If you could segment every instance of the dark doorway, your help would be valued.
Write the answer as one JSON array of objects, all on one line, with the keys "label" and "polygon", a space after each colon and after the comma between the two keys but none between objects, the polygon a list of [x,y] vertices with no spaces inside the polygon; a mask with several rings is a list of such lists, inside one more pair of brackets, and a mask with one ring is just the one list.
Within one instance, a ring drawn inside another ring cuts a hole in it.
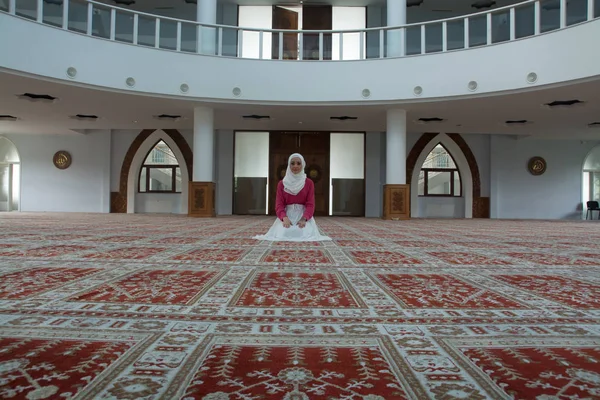
[{"label": "dark doorway", "polygon": [[270,173],[269,186],[269,215],[275,215],[275,203],[277,184],[285,175],[289,156],[294,153],[302,154],[306,162],[306,175],[315,183],[315,216],[327,216],[329,212],[329,182],[330,136],[329,132],[271,132],[269,142],[270,152],[269,169]]}]

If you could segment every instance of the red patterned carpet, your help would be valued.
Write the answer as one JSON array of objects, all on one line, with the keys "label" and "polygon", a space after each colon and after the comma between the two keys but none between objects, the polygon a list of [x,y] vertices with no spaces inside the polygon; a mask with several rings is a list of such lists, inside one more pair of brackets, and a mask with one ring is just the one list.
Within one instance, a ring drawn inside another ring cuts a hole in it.
[{"label": "red patterned carpet", "polygon": [[205,220],[174,216],[58,214],[0,214],[0,399],[204,399],[208,400],[303,399],[378,400],[385,399],[600,399],[600,222],[461,220],[415,220],[400,222],[365,219],[319,219],[319,225],[334,242],[297,244],[257,242],[249,238],[270,228],[271,217],[230,217]]}]

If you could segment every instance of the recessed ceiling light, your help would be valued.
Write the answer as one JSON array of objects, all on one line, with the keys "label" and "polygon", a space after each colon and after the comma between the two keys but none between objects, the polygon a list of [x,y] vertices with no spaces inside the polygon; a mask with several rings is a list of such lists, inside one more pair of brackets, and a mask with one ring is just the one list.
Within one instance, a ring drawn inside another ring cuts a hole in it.
[{"label": "recessed ceiling light", "polygon": [[270,116],[264,115],[259,115],[253,114],[251,115],[244,115],[243,118],[246,119],[253,119],[257,120],[266,119],[270,119]]},{"label": "recessed ceiling light", "polygon": [[496,1],[488,0],[479,0],[472,3],[471,7],[480,10],[478,9],[490,8],[495,5],[496,5]]},{"label": "recessed ceiling light", "polygon": [[70,117],[73,119],[88,120],[97,120],[99,117],[96,115],[78,114],[75,115]]},{"label": "recessed ceiling light", "polygon": [[18,118],[14,116],[10,115],[0,115],[0,121],[16,121]]},{"label": "recessed ceiling light", "polygon": [[159,114],[161,115],[157,115],[153,117],[160,120],[173,120],[173,121],[181,119],[181,115],[175,115],[163,114]]},{"label": "recessed ceiling light", "polygon": [[524,120],[507,120],[506,119],[505,124],[510,125],[521,125],[530,124],[531,122],[527,120],[523,119]]},{"label": "recessed ceiling light", "polygon": [[19,98],[31,101],[53,102],[58,98],[45,94],[41,94],[25,93],[21,95],[17,95]]},{"label": "recessed ceiling light", "polygon": [[419,123],[436,123],[443,122],[444,120],[443,118],[435,117],[431,117],[429,118],[420,118],[416,121]]},{"label": "recessed ceiling light", "polygon": [[330,120],[336,120],[345,121],[351,120],[355,120],[359,119],[357,117],[345,116],[334,116],[330,117]]},{"label": "recessed ceiling light", "polygon": [[564,100],[554,101],[549,103],[545,103],[544,105],[550,107],[569,107],[584,103],[584,102],[577,99],[572,99],[574,100]]}]

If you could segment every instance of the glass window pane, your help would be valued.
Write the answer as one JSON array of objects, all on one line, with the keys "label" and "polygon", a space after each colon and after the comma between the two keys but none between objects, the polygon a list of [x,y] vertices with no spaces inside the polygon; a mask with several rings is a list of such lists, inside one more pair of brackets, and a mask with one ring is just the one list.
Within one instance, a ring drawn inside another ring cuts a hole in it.
[{"label": "glass window pane", "polygon": [[582,22],[587,20],[588,6],[588,0],[570,0],[567,4],[567,26]]},{"label": "glass window pane", "polygon": [[82,33],[86,33],[87,29],[87,3],[69,2],[69,16],[68,29],[74,31]]},{"label": "glass window pane", "polygon": [[197,46],[196,40],[197,34],[197,29],[196,25],[187,23],[182,23],[181,48],[182,51],[189,52],[196,52]]},{"label": "glass window pane", "polygon": [[340,215],[363,216],[365,204],[364,159],[365,149],[364,145],[365,139],[363,133],[331,133],[330,138],[330,194],[329,215]]},{"label": "glass window pane", "polygon": [[180,193],[182,190],[182,181],[181,170],[178,166],[175,170],[176,172],[176,176],[175,180],[176,184],[176,192]]},{"label": "glass window pane", "polygon": [[440,52],[443,48],[442,45],[443,35],[442,30],[442,26],[441,22],[436,24],[430,24],[426,25],[426,34],[425,32],[426,38],[426,53]]},{"label": "glass window pane", "polygon": [[456,196],[461,196],[461,185],[460,174],[457,172],[459,171],[454,171],[454,191],[453,195]]},{"label": "glass window pane", "polygon": [[236,132],[235,137],[234,174],[234,214],[242,215],[247,214],[267,214],[268,194],[269,156],[269,132]]},{"label": "glass window pane", "polygon": [[[273,12],[271,7],[253,6],[239,6],[238,17],[238,25],[242,27],[251,28],[272,29],[272,14]],[[241,53],[237,56],[245,58],[260,58],[260,36],[258,32],[254,31],[243,31],[242,36],[242,48]],[[263,59],[271,59],[272,35],[270,32],[263,34]]]},{"label": "glass window pane", "polygon": [[115,18],[115,40],[129,43],[133,43],[133,14],[125,12],[117,11]]},{"label": "glass window pane", "polygon": [[43,23],[55,26],[62,27],[62,20],[63,6],[62,1],[60,4],[54,3],[44,2],[43,7]]},{"label": "glass window pane", "polygon": [[593,174],[592,191],[593,189],[592,197],[591,195],[592,200],[600,201],[600,172],[594,172]]},{"label": "glass window pane", "polygon": [[150,191],[172,191],[172,172],[173,172],[171,168],[148,168],[150,175]]},{"label": "glass window pane", "polygon": [[542,33],[554,30],[559,29],[560,25],[560,0],[546,0],[541,2],[540,18],[541,24],[540,30]]},{"label": "glass window pane", "polygon": [[9,166],[5,165],[0,167],[0,211],[9,211],[9,191],[10,185],[9,187],[10,182],[9,175]]},{"label": "glass window pane", "polygon": [[528,5],[519,7],[515,9],[515,34],[516,38],[522,38],[534,35],[535,8],[534,4],[529,3]]},{"label": "glass window pane", "polygon": [[418,194],[419,196],[423,196],[424,195],[425,179],[425,172],[421,170],[419,173],[418,190]]},{"label": "glass window pane", "polygon": [[[366,29],[366,7],[332,7],[332,30]],[[342,55],[344,60],[355,60],[360,59],[361,51],[361,38],[359,33],[349,33],[343,35],[342,42]],[[340,55],[340,35],[332,35],[332,52],[331,56],[334,60],[338,60]],[[362,51],[363,59],[366,52],[364,39]],[[318,59],[318,35],[315,35],[317,43],[316,49],[317,53],[316,59]]]},{"label": "glass window pane", "polygon": [[447,195],[451,194],[450,187],[451,189],[451,172],[428,171],[428,175],[427,190],[429,195]]},{"label": "glass window pane", "polygon": [[504,11],[492,14],[492,43],[498,43],[510,40],[510,17],[508,9],[507,11]]},{"label": "glass window pane", "polygon": [[440,144],[439,144],[430,152],[421,168],[440,168],[457,169],[456,165],[453,159],[446,149]]},{"label": "glass window pane", "polygon": [[448,40],[447,48],[448,50],[463,49],[465,45],[464,24],[464,20],[459,20],[449,21],[447,24],[447,42]]},{"label": "glass window pane", "polygon": [[26,18],[35,20],[37,15],[37,0],[15,0],[15,7],[16,15]]},{"label": "glass window pane", "polygon": [[160,40],[159,47],[165,49],[176,50],[177,46],[177,23],[174,21],[164,19],[160,23]]},{"label": "glass window pane", "polygon": [[156,25],[156,20],[157,19],[143,16],[139,16],[138,21],[138,44],[147,46],[155,47]]},{"label": "glass window pane", "polygon": [[99,7],[95,4],[93,8],[92,21],[92,35],[98,37],[107,39],[110,37],[111,23],[110,10],[107,8]]},{"label": "glass window pane", "polygon": [[144,165],[178,165],[178,162],[174,154],[170,148],[165,142],[161,140],[155,146],[148,154],[144,162]]},{"label": "glass window pane", "polygon": [[140,176],[139,187],[139,192],[145,192],[147,191],[146,184],[147,169],[143,167],[142,167]]},{"label": "glass window pane", "polygon": [[11,210],[15,211],[19,210],[20,192],[20,164],[13,164],[12,185],[12,205]]}]

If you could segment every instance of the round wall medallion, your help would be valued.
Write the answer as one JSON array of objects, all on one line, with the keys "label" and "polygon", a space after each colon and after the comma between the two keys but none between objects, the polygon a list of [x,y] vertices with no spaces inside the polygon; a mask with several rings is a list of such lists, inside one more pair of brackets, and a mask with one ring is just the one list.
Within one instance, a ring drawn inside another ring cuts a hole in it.
[{"label": "round wall medallion", "polygon": [[77,73],[77,72],[76,68],[72,67],[68,67],[66,71],[66,74],[69,78],[74,79],[76,77]]},{"label": "round wall medallion", "polygon": [[477,90],[478,86],[478,83],[475,81],[470,81],[468,84],[468,88],[470,91],[474,91]]},{"label": "round wall medallion", "polygon": [[541,157],[537,156],[531,158],[528,163],[528,169],[531,174],[536,176],[541,175],[545,172],[547,168],[547,164],[545,160]]},{"label": "round wall medallion", "polygon": [[322,176],[322,172],[321,168],[317,165],[314,165],[314,164],[307,167],[307,175],[312,181],[316,183],[320,180]]},{"label": "round wall medallion", "polygon": [[423,92],[423,88],[420,86],[415,86],[414,90],[413,91],[416,96],[420,96]]},{"label": "round wall medallion", "polygon": [[362,97],[365,98],[369,98],[371,95],[371,91],[368,89],[363,89],[362,92]]},{"label": "round wall medallion", "polygon": [[136,83],[135,79],[132,77],[128,77],[125,82],[128,87],[134,87]]},{"label": "round wall medallion", "polygon": [[53,157],[53,163],[55,167],[62,170],[66,169],[70,166],[72,162],[72,158],[69,152],[62,150],[57,152],[56,152]]},{"label": "round wall medallion", "polygon": [[234,87],[232,91],[232,92],[235,97],[239,97],[240,96],[242,92],[240,88],[238,87]]},{"label": "round wall medallion", "polygon": [[189,85],[185,83],[184,83],[180,85],[180,91],[183,93],[187,93],[189,90]]}]

